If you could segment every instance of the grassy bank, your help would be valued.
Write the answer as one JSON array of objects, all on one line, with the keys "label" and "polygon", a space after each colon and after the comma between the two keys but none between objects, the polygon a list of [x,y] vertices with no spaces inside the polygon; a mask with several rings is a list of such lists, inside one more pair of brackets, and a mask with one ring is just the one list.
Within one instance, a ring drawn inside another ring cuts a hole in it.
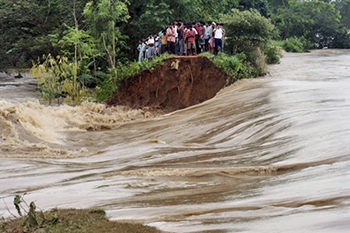
[{"label": "grassy bank", "polygon": [[43,215],[38,213],[41,219],[39,226],[31,227],[26,217],[20,218],[2,223],[0,226],[0,232],[9,233],[49,233],[89,233],[155,233],[163,232],[152,227],[146,226],[141,224],[129,223],[120,223],[107,220],[104,210],[88,209],[84,210],[70,209],[55,209],[48,212]]}]

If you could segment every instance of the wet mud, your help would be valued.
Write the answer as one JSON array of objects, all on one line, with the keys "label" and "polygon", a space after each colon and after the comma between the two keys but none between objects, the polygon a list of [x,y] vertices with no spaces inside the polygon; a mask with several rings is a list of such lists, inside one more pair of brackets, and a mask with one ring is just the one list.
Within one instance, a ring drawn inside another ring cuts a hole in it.
[{"label": "wet mud", "polygon": [[166,60],[163,64],[158,66],[151,70],[146,70],[130,78],[125,81],[124,88],[118,91],[110,98],[106,102],[107,106],[124,105],[134,108],[143,108],[160,109],[169,112],[184,108],[201,103],[215,96],[217,92],[225,86],[228,75],[221,69],[217,67],[206,57],[177,57]]}]

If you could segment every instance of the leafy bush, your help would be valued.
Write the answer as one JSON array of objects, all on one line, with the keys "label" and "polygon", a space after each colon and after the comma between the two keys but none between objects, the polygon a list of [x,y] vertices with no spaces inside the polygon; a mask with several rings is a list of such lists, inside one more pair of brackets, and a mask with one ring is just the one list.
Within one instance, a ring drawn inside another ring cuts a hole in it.
[{"label": "leafy bush", "polygon": [[254,66],[256,65],[247,61],[246,56],[244,53],[237,54],[236,56],[232,56],[225,53],[219,53],[216,57],[214,54],[205,52],[207,53],[201,53],[200,56],[204,56],[210,59],[214,64],[215,65],[223,69],[227,73],[229,77],[226,81],[226,85],[230,85],[231,84],[238,79],[242,79],[256,77],[259,75],[258,69]]},{"label": "leafy bush", "polygon": [[116,90],[115,87],[112,76],[110,75],[103,74],[105,73],[102,74],[105,75],[105,78],[101,81],[98,83],[98,85],[95,90],[96,97],[95,97],[97,102],[100,102],[105,100],[109,98],[115,91]]},{"label": "leafy bush", "polygon": [[247,54],[249,59],[249,57],[253,51],[258,47],[265,47],[272,38],[278,35],[278,32],[273,25],[270,20],[264,17],[256,10],[252,9],[248,11],[240,11],[236,9],[232,9],[231,13],[227,14],[221,16],[220,20],[225,23],[226,33],[226,43],[225,47],[230,54],[235,54],[243,52]]},{"label": "leafy bush", "polygon": [[278,63],[280,56],[277,48],[269,45],[271,39],[277,36],[278,32],[270,20],[262,16],[257,10],[252,10],[240,11],[236,9],[232,9],[231,13],[220,16],[220,20],[225,24],[227,38],[225,47],[229,54],[237,56],[241,63],[243,63],[245,67],[240,70],[238,77],[255,77],[267,74],[266,73],[266,63]]},{"label": "leafy bush", "polygon": [[312,49],[312,44],[307,40],[303,37],[292,37],[288,39],[287,39],[283,42],[282,47],[286,52],[301,52],[309,50],[311,47]]},{"label": "leafy bush", "polygon": [[279,63],[282,56],[281,51],[280,53],[279,47],[271,45],[269,45],[264,48],[263,47],[263,51],[266,57],[266,63],[269,64],[277,64]]},{"label": "leafy bush", "polygon": [[[312,42],[312,48],[322,48],[326,47],[331,48],[349,48],[350,42],[350,38],[348,34],[348,31],[341,22],[342,17],[339,11],[334,6],[346,1],[298,1],[294,0],[292,1],[285,1],[286,5],[282,8],[279,8],[275,15],[271,15],[282,33],[282,37],[283,39],[295,37],[305,37],[308,41]],[[292,51],[299,52],[301,47],[293,43],[289,43],[285,46]],[[344,16],[348,17],[348,13],[343,12]]]},{"label": "leafy bush", "polygon": [[33,63],[33,66],[30,71],[32,75],[38,79],[38,86],[41,91],[42,98],[49,101],[50,105],[55,98],[58,102],[62,96],[65,102],[79,103],[89,97],[89,90],[80,83],[78,79],[78,65],[69,62],[67,58],[58,56],[54,59],[50,54],[43,57],[44,61],[42,62]]},{"label": "leafy bush", "polygon": [[117,68],[118,74],[117,87],[120,88],[122,87],[125,81],[127,81],[127,78],[135,76],[138,73],[144,70],[148,70],[152,71],[152,69],[156,66],[160,64],[165,60],[169,58],[174,56],[167,53],[166,53],[159,56],[149,60],[145,60],[142,62],[133,61],[135,62],[126,61],[125,63],[119,62]]}]

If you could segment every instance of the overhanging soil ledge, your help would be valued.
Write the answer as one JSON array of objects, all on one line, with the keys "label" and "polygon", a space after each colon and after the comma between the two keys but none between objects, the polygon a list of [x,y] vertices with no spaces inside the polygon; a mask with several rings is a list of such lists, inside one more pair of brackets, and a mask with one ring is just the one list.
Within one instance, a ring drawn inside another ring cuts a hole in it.
[{"label": "overhanging soil ledge", "polygon": [[156,66],[152,71],[148,70],[144,70],[133,77],[128,78],[125,82],[124,88],[115,92],[106,102],[107,106],[124,105],[134,108],[145,108],[157,109],[169,112],[195,105],[214,97],[218,91],[222,89],[226,83],[227,74],[224,70],[214,65],[207,57],[174,57],[165,60],[163,64]]}]

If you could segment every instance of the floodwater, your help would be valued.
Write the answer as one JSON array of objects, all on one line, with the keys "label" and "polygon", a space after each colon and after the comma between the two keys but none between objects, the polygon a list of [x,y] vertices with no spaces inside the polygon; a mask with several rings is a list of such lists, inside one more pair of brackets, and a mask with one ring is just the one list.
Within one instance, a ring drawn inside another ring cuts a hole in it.
[{"label": "floodwater", "polygon": [[350,232],[350,51],[323,50],[302,54],[284,54],[281,64],[270,67],[270,75],[262,78],[239,81],[230,87],[224,89],[214,98],[199,105],[169,114],[156,116],[149,112],[130,110],[121,107],[109,109],[100,104],[87,103],[77,107],[60,106],[46,107],[34,100],[25,98],[27,84],[16,86],[20,97],[7,89],[15,86],[4,85],[0,86],[0,157],[1,161],[0,176],[0,215],[9,216],[6,204],[11,212],[16,212],[12,207],[13,196],[25,193],[25,201],[36,201],[36,205],[45,210],[55,207],[64,208],[100,207],[106,210],[108,217],[113,220],[139,222],[170,232]]}]

